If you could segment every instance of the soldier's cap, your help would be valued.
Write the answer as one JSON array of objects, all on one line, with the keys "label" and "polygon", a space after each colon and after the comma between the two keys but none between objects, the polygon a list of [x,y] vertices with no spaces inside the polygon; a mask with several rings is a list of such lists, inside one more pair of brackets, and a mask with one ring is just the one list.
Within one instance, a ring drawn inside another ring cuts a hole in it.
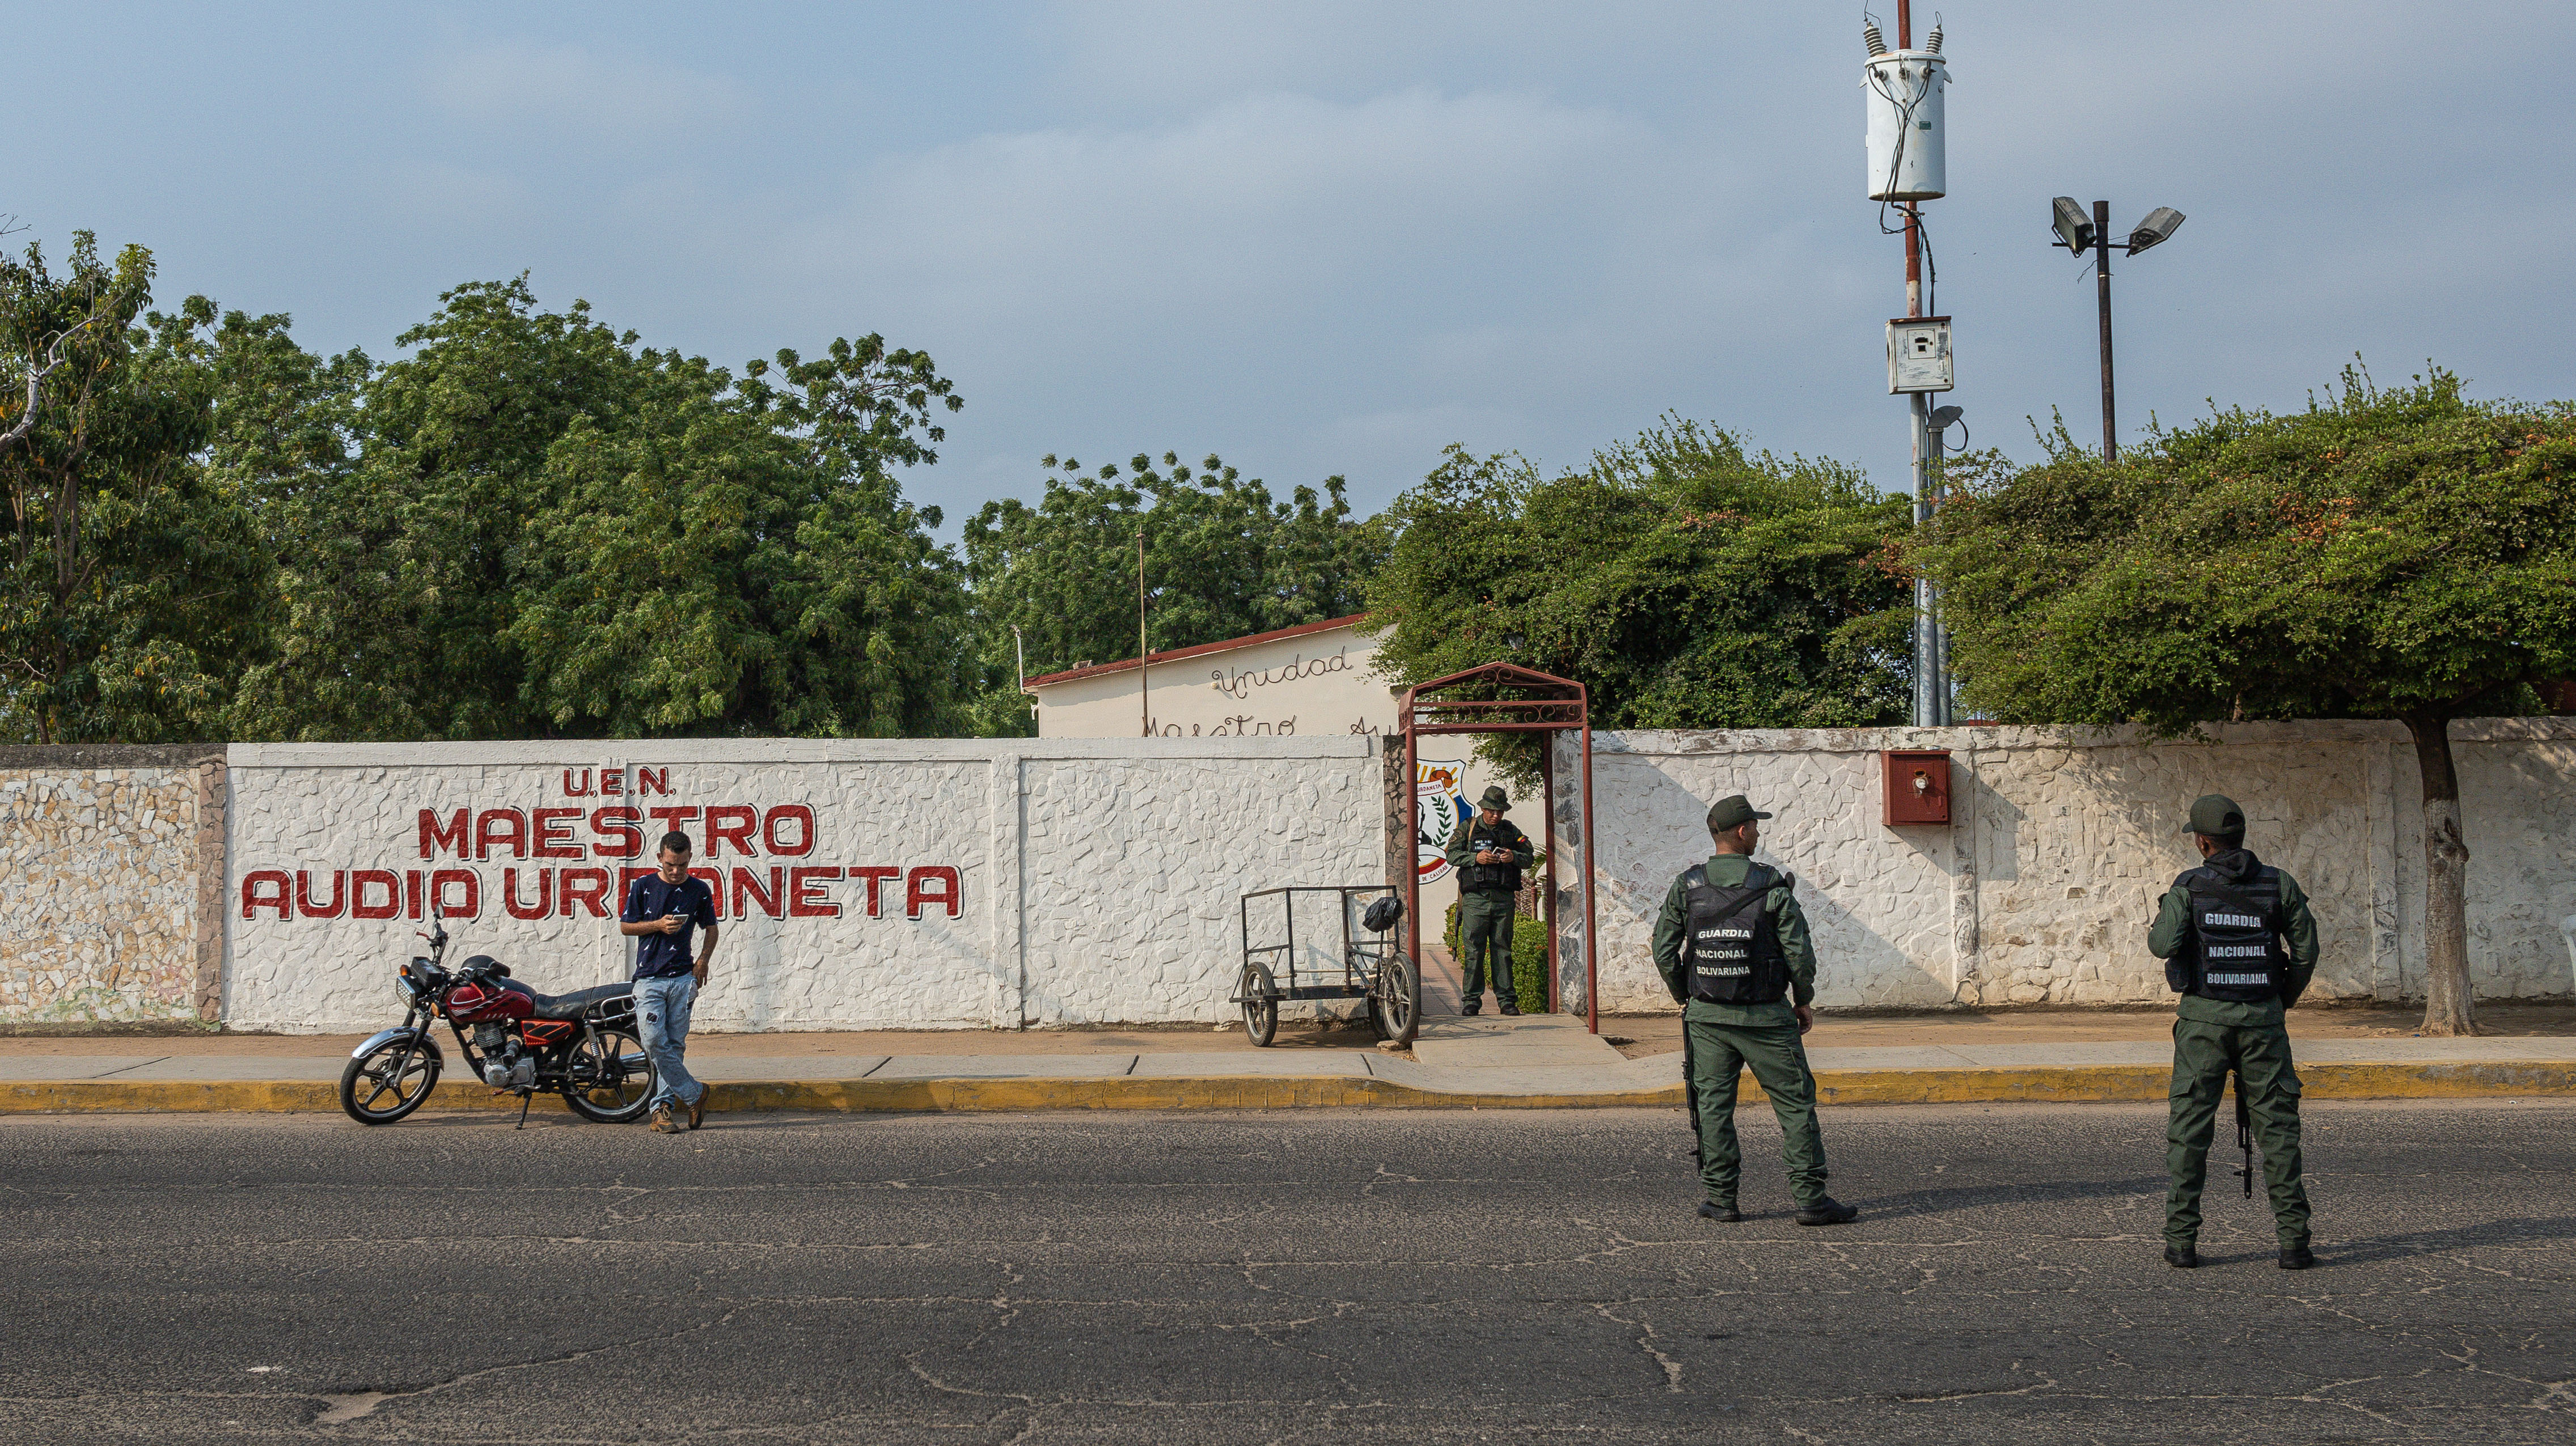
[{"label": "soldier's cap", "polygon": [[1707,816],[1708,827],[1713,831],[1723,831],[1735,828],[1749,821],[1774,817],[1771,813],[1754,809],[1746,796],[1738,794],[1719,799],[1710,809]]},{"label": "soldier's cap", "polygon": [[2246,827],[2243,811],[2235,801],[2223,795],[2212,794],[2202,796],[2193,802],[2185,832],[2215,836],[2242,834]]},{"label": "soldier's cap", "polygon": [[1480,801],[1480,808],[1501,812],[1507,812],[1511,806],[1505,790],[1497,785],[1489,785],[1483,792]]}]

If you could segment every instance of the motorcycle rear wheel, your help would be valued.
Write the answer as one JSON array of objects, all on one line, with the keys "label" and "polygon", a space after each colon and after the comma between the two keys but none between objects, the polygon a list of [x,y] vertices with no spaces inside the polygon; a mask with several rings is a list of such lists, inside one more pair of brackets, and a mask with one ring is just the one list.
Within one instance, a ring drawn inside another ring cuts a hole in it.
[{"label": "motorcycle rear wheel", "polygon": [[595,1037],[587,1033],[577,1038],[568,1051],[563,1094],[568,1107],[581,1118],[599,1123],[628,1123],[643,1117],[657,1086],[656,1071],[637,1034],[629,1028],[615,1027],[598,1030]]},{"label": "motorcycle rear wheel", "polygon": [[[344,1068],[337,1095],[345,1112],[363,1125],[382,1125],[399,1121],[417,1109],[431,1095],[440,1074],[440,1060],[425,1039],[394,1039],[363,1055],[352,1058]],[[377,1107],[390,1090],[394,1102],[381,1108]],[[408,1048],[409,1059],[402,1058]]]}]

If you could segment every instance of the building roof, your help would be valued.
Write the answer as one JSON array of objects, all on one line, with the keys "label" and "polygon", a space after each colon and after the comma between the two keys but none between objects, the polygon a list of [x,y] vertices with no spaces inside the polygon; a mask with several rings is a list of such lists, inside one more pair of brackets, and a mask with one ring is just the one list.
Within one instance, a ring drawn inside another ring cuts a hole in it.
[{"label": "building roof", "polygon": [[[1144,661],[1157,665],[1348,627],[1365,621],[1369,614],[1361,613],[1197,646],[1150,653]],[[1027,678],[1023,686],[1031,689],[1137,669],[1140,660],[1130,658],[1119,661],[1076,668]]]}]

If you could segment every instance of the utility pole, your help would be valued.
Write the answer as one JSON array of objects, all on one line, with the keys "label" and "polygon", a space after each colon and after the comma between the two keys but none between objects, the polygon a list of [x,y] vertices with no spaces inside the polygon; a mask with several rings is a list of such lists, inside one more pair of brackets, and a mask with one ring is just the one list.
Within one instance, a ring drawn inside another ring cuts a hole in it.
[{"label": "utility pole", "polygon": [[1147,601],[1145,566],[1145,532],[1141,527],[1136,531],[1139,636],[1140,700],[1140,736],[1153,737],[1150,711],[1149,652],[1146,639]]},{"label": "utility pole", "polygon": [[[1948,724],[1946,654],[1937,591],[1930,579],[1918,576],[1915,582],[1914,663],[1915,691],[1913,721],[1916,726],[1942,726]],[[1935,509],[1933,463],[1939,443],[1929,421],[1929,393],[1910,393],[1911,464],[1914,497],[1913,518],[1918,533],[1928,527]],[[1920,202],[1908,201],[1904,206],[1906,315],[1909,319],[1923,317]],[[1897,0],[1898,49],[1912,50],[1910,0]]]},{"label": "utility pole", "polygon": [[[1940,429],[1934,425],[1929,393],[1952,387],[1948,318],[1926,316],[1923,228],[1919,202],[1945,194],[1942,105],[1947,76],[1937,25],[1922,52],[1914,51],[1910,0],[1896,0],[1896,50],[1888,52],[1874,21],[1863,28],[1870,55],[1868,70],[1870,198],[1900,208],[1905,252],[1905,314],[1889,328],[1890,391],[1908,393],[1913,517],[1918,531],[1929,525],[1937,505],[1935,465],[1941,450]],[[1917,578],[1914,591],[1912,722],[1917,726],[1943,726],[1950,720],[1946,637],[1940,623],[1938,592],[1927,578]]]}]

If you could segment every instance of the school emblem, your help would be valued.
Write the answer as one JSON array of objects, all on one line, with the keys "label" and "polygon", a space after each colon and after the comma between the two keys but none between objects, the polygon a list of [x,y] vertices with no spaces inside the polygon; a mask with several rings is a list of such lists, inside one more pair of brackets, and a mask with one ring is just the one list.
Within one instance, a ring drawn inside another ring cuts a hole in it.
[{"label": "school emblem", "polygon": [[1445,852],[1450,837],[1473,813],[1465,793],[1464,760],[1416,762],[1417,884],[1431,884],[1445,878],[1453,872]]}]

